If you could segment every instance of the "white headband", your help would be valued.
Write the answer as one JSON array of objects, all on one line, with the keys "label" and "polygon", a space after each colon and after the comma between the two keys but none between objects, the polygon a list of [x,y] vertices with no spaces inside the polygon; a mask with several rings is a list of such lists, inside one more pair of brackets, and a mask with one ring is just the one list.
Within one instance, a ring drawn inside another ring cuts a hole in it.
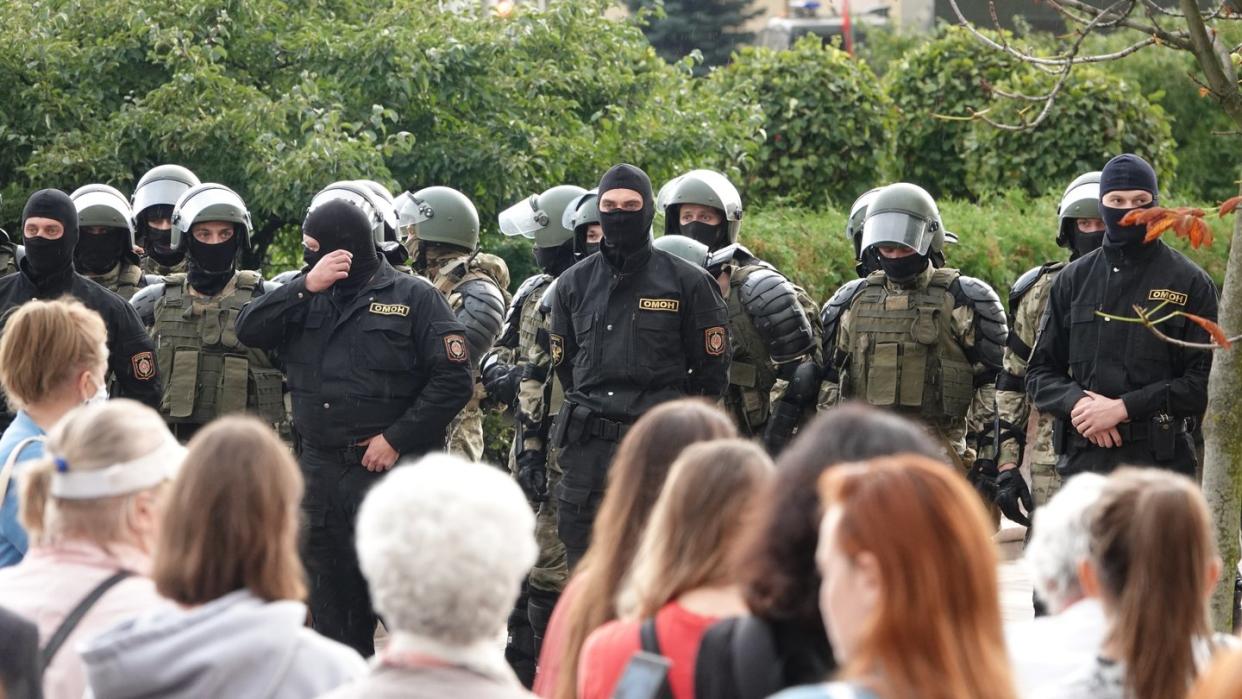
[{"label": "white headband", "polygon": [[174,439],[170,437],[151,453],[133,460],[112,465],[102,469],[86,471],[68,471],[63,459],[55,458],[56,468],[51,481],[51,493],[54,497],[76,500],[94,499],[127,494],[147,489],[175,477],[185,457],[186,449]]}]

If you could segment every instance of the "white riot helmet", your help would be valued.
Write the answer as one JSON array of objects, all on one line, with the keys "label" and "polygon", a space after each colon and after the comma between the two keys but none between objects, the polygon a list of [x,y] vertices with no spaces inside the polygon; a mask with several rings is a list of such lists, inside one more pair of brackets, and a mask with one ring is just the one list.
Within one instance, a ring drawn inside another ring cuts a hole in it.
[{"label": "white riot helmet", "polygon": [[656,201],[657,209],[665,214],[665,235],[686,235],[680,224],[678,213],[681,204],[695,204],[711,207],[720,211],[725,219],[722,228],[713,241],[699,240],[714,249],[737,242],[743,211],[740,195],[735,187],[722,174],[710,170],[701,169],[688,172],[673,179],[661,188]]},{"label": "white riot helmet", "polygon": [[128,232],[128,247],[133,248],[135,243],[133,215],[128,201],[120,191],[106,184],[89,184],[75,190],[70,196],[77,210],[79,228],[100,226],[104,227],[124,229]]},{"label": "white riot helmet", "polygon": [[180,249],[188,239],[190,232],[195,223],[210,221],[226,221],[234,224],[235,235],[239,238],[238,250],[248,250],[250,246],[250,236],[252,228],[251,218],[244,202],[234,191],[224,185],[213,183],[204,183],[187,190],[175,205],[172,218],[171,245],[174,249]]}]

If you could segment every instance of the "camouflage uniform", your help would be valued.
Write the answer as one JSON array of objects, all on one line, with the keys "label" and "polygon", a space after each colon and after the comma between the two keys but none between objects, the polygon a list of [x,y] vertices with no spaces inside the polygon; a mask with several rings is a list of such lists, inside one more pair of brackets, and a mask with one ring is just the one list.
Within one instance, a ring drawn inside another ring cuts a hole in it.
[{"label": "camouflage uniform", "polygon": [[184,258],[176,264],[171,266],[164,265],[158,262],[154,259],[148,256],[143,258],[141,266],[143,272],[160,276],[169,276],[175,274],[184,274],[187,270],[187,264]]},{"label": "camouflage uniform", "polygon": [[[825,318],[824,336],[834,338],[832,365],[825,395],[839,395],[841,399],[859,399],[924,422],[945,445],[948,453],[965,472],[978,459],[993,459],[994,445],[982,437],[991,430],[995,416],[995,377],[1002,365],[1002,348],[1006,331],[1003,309],[992,288],[953,269],[934,268],[929,265],[912,284],[903,286],[892,283],[881,270],[846,286],[825,307],[825,316],[831,308],[838,309],[839,315]],[[843,302],[839,298],[843,291],[851,296]]]},{"label": "camouflage uniform", "polygon": [[[449,426],[448,451],[473,461],[481,460],[484,449],[483,418],[480,403],[486,395],[479,380],[479,360],[499,336],[504,310],[511,299],[507,290],[510,279],[506,264],[500,257],[480,252],[476,256],[454,252],[449,256],[429,260],[435,272],[433,284],[444,295],[458,320],[466,326],[475,386],[473,398]],[[476,317],[475,308],[468,302],[476,299],[482,303],[483,317]]]},{"label": "camouflage uniform", "polygon": [[[785,359],[779,364],[772,355],[779,350],[793,350],[790,342],[776,342],[776,338],[766,339],[755,324],[769,320],[762,313],[769,310],[774,314],[789,310],[781,304],[768,304],[769,309],[760,309],[760,303],[751,302],[743,288],[759,272],[766,274],[774,273],[784,279],[770,264],[752,257],[738,264],[727,264],[730,290],[726,298],[733,354],[729,372],[729,388],[724,398],[724,406],[744,437],[762,436],[775,404],[785,396],[788,381],[779,374],[783,364],[804,359],[806,354]],[[797,305],[806,317],[812,340],[807,353],[816,364],[822,363],[820,351],[822,334],[818,323],[814,322],[818,308],[802,288],[790,284],[795,292]]]},{"label": "camouflage uniform", "polygon": [[1040,322],[1044,314],[1052,284],[1065,262],[1056,262],[1040,267],[1038,278],[1024,292],[1012,313],[1011,335],[1004,353],[1004,370],[997,391],[998,418],[1002,427],[1001,447],[997,461],[998,465],[1023,463],[1023,443],[1029,434],[1033,440],[1027,444],[1025,461],[1030,465],[1032,487],[1031,494],[1037,507],[1045,503],[1060,488],[1061,479],[1056,470],[1057,457],[1052,444],[1053,417],[1036,411],[1037,418],[1033,433],[1028,426],[1031,407],[1024,385],[1030,349],[1034,346]]},{"label": "camouflage uniform", "polygon": [[4,229],[0,229],[0,278],[17,271],[17,253],[16,246],[8,242],[3,230]]},{"label": "camouflage uniform", "polygon": [[128,259],[123,259],[109,272],[102,274],[93,274],[81,272],[84,276],[117,294],[128,302],[145,284],[145,279],[141,268]]}]

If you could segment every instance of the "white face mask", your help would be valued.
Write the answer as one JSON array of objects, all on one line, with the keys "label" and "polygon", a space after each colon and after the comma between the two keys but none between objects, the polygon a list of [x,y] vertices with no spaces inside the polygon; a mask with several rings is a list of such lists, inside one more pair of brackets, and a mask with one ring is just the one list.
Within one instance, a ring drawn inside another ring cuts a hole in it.
[{"label": "white face mask", "polygon": [[[94,405],[108,400],[109,396],[105,383],[99,382],[97,390],[95,394],[83,401],[83,405]],[[92,381],[94,380],[92,376]]]}]

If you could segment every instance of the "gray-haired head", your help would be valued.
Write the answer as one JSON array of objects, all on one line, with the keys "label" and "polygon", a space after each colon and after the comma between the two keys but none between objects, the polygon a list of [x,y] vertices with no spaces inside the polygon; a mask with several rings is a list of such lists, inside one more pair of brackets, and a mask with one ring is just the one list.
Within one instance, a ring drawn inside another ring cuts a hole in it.
[{"label": "gray-haired head", "polygon": [[1089,557],[1090,528],[1094,507],[1107,481],[1106,477],[1092,473],[1083,473],[1068,480],[1057,494],[1036,510],[1032,537],[1027,546],[1024,560],[1030,572],[1036,593],[1047,605],[1052,613],[1059,613],[1082,597],[1083,593],[1078,573],[1080,564]]}]

